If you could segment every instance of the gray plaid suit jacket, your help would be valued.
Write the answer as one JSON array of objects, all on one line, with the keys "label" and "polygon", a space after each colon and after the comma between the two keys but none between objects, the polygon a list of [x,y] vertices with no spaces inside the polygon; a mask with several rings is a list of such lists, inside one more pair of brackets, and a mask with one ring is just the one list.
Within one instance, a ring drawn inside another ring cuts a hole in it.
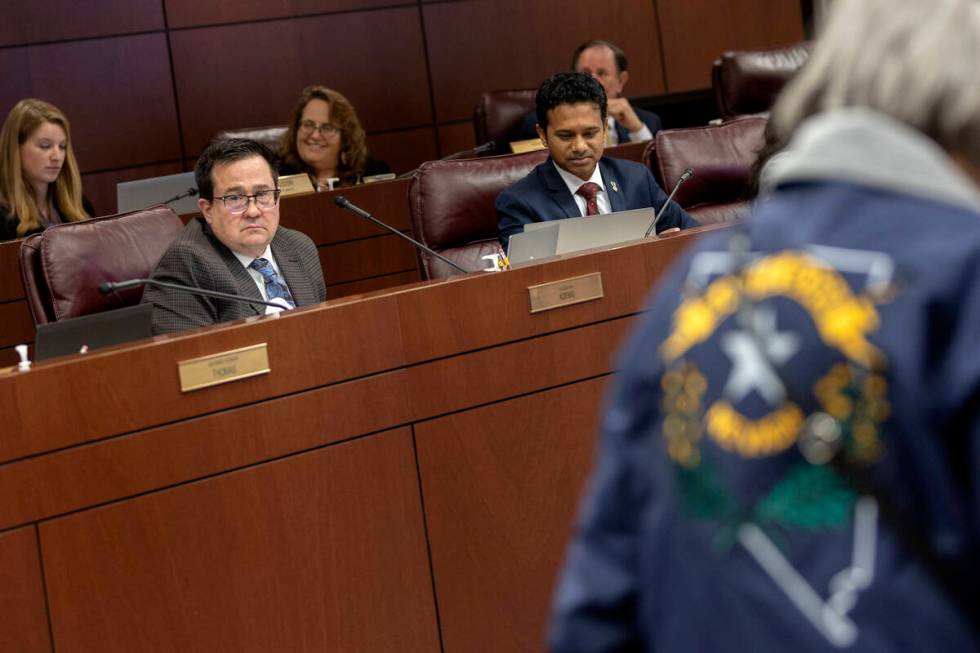
[{"label": "gray plaid suit jacket", "polygon": [[[247,296],[260,300],[262,296],[254,280],[230,250],[217,239],[203,218],[197,217],[189,222],[183,231],[162,255],[151,276],[156,279],[206,289]],[[186,292],[146,286],[141,302],[153,302],[153,330],[155,334],[164,334],[263,314],[266,306],[199,296]],[[326,300],[326,290],[316,246],[305,234],[279,226],[271,244],[273,255],[298,306],[314,304]]]}]

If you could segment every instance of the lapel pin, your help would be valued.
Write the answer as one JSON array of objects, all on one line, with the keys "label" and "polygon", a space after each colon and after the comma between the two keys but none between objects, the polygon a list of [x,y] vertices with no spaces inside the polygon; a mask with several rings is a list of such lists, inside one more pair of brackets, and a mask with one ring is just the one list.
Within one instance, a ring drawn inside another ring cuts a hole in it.
[{"label": "lapel pin", "polygon": [[611,181],[611,187],[613,191],[618,193],[619,191],[618,186],[615,180]]}]

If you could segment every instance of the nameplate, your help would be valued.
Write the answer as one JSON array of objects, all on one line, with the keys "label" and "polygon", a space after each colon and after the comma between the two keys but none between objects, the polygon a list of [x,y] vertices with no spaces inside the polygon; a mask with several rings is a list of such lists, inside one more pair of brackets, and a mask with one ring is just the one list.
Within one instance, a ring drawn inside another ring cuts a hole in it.
[{"label": "nameplate", "polygon": [[375,183],[383,181],[387,181],[396,179],[396,173],[382,173],[380,174],[370,175],[362,178],[362,183],[367,184]]},{"label": "nameplate", "polygon": [[546,147],[539,137],[525,140],[510,142],[510,147],[513,154],[542,150]]},{"label": "nameplate", "polygon": [[581,276],[528,287],[530,302],[530,313],[535,313],[602,298],[604,296],[603,291],[601,273],[597,272]]},{"label": "nameplate", "polygon": [[178,362],[181,391],[187,392],[255,376],[270,372],[266,342],[260,344],[185,361]]},{"label": "nameplate", "polygon": [[311,193],[315,192],[312,184],[307,174],[302,173],[291,175],[283,176],[279,178],[279,185],[282,197],[287,197],[299,194]]}]

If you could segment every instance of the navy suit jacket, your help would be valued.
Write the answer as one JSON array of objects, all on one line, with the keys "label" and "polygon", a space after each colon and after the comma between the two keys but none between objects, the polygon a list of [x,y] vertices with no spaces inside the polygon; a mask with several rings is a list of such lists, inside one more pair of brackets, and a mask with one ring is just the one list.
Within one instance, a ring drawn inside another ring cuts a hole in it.
[{"label": "navy suit jacket", "polygon": [[[517,136],[517,140],[525,140],[539,137],[536,130],[537,119],[536,112],[532,111],[525,115],[521,122],[520,131]],[[633,108],[639,119],[650,129],[651,135],[655,136],[658,131],[662,128],[662,124],[659,115],[634,106]],[[614,122],[619,144],[630,142],[629,131],[619,123]]]},{"label": "navy suit jacket", "polygon": [[[525,177],[500,193],[496,201],[499,235],[505,249],[512,234],[522,232],[525,224],[574,217],[583,215],[550,158],[536,167]],[[616,212],[651,207],[658,212],[667,199],[666,193],[659,187],[648,169],[640,163],[604,157],[599,160],[599,167],[612,212]],[[672,200],[660,220],[657,232],[674,227],[687,228],[699,225],[678,205]]]}]

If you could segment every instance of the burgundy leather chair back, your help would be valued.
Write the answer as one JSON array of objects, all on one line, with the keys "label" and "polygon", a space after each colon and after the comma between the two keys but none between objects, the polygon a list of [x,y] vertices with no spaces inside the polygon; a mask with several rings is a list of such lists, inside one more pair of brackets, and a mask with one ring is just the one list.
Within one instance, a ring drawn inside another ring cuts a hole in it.
[{"label": "burgundy leather chair back", "polygon": [[495,144],[495,153],[502,154],[510,152],[509,143],[520,139],[518,132],[524,117],[528,112],[535,110],[535,98],[537,89],[522,89],[487,92],[481,95],[473,116],[476,144],[480,145],[492,140]]},{"label": "burgundy leather chair back", "polygon": [[[482,256],[502,252],[498,237],[495,201],[499,192],[525,176],[548,156],[546,150],[528,153],[471,159],[425,162],[415,172],[409,187],[410,212],[414,233],[421,242],[468,270],[480,270],[489,266]],[[458,273],[443,262],[427,254],[418,253],[419,266],[423,279],[443,278]]]},{"label": "burgundy leather chair back", "polygon": [[802,42],[795,45],[778,49],[733,51],[727,52],[713,63],[712,82],[720,117],[725,120],[741,115],[767,112],[786,83],[791,79],[807,60],[812,46],[811,42]]},{"label": "burgundy leather chair back", "polygon": [[132,305],[140,301],[143,289],[137,288],[103,295],[98,292],[98,285],[105,281],[115,282],[148,277],[162,254],[183,228],[183,223],[171,208],[164,206],[77,222],[55,225],[24,240],[20,250],[21,273],[29,307],[36,325]]},{"label": "burgundy leather chair back", "polygon": [[749,203],[746,199],[752,166],[763,143],[767,117],[748,116],[716,125],[691,128],[663,130],[657,133],[644,152],[643,160],[651,169],[658,182],[668,193],[688,166],[695,171],[695,176],[680,187],[674,198],[690,215],[703,224],[726,222],[743,217],[748,213]]},{"label": "burgundy leather chair back", "polygon": [[288,130],[286,125],[261,127],[231,130],[227,130],[220,132],[216,135],[216,139],[243,138],[257,141],[267,146],[274,152],[278,152],[280,141],[283,135]]}]

